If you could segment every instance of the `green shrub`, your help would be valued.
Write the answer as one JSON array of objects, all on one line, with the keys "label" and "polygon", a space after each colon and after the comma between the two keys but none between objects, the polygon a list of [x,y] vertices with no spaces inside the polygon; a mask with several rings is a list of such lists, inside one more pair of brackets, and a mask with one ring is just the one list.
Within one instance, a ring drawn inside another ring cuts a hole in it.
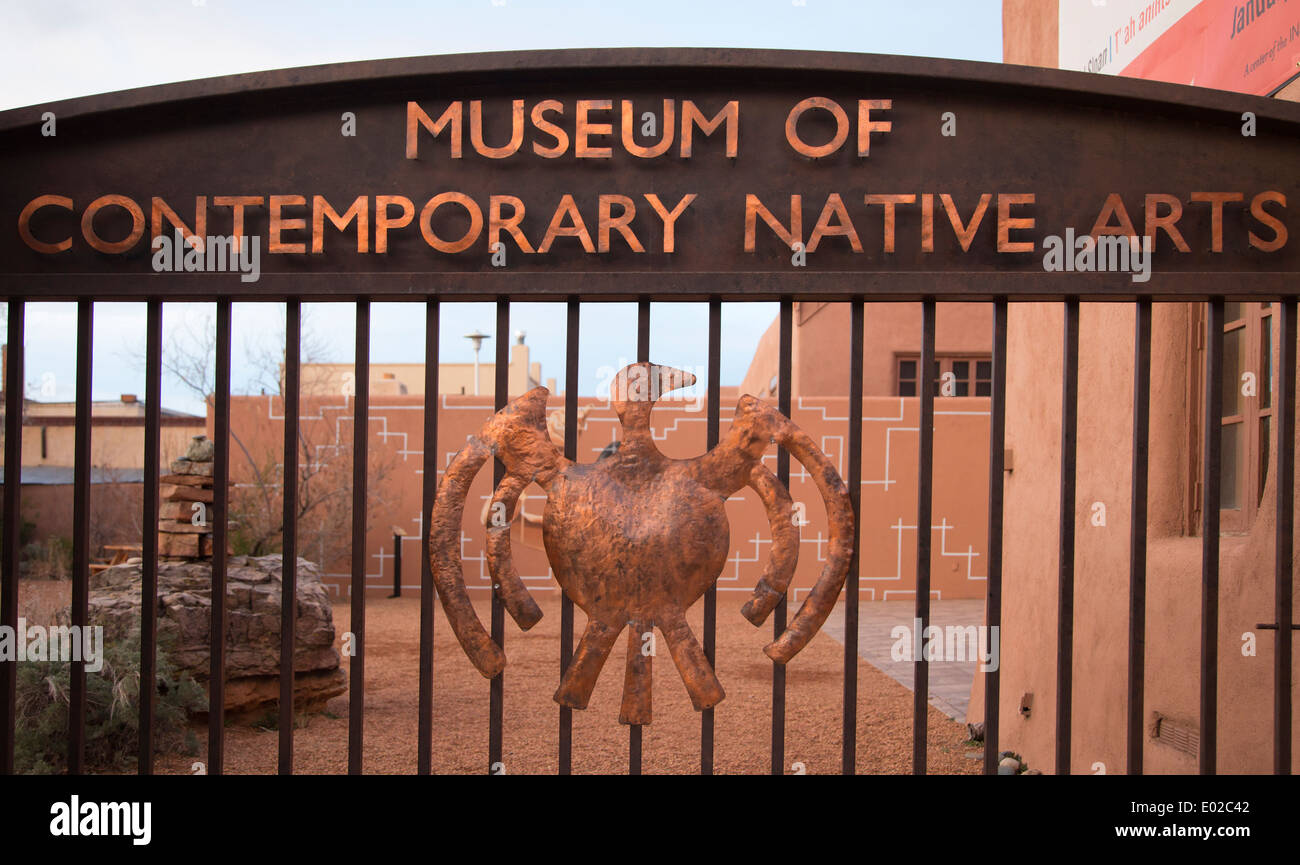
[{"label": "green shrub", "polygon": [[72,557],[72,543],[70,537],[50,536],[41,541],[34,541],[23,546],[22,558],[24,567],[23,576],[30,579],[49,580],[65,580],[70,578]]},{"label": "green shrub", "polygon": [[[85,767],[89,771],[125,771],[134,768],[139,743],[140,635],[137,627],[118,639],[105,633],[102,668],[96,673],[86,673]],[[71,663],[28,660],[18,665],[15,768],[18,773],[48,774],[66,771]],[[156,753],[194,753],[198,742],[187,726],[189,713],[207,708],[206,692],[187,674],[177,674],[162,639],[158,645],[154,732]]]}]

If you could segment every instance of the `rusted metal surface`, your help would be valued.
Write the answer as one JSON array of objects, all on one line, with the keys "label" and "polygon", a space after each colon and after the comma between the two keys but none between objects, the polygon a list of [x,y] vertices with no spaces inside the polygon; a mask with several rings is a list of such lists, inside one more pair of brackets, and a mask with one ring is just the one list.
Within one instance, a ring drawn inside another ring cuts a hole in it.
[{"label": "rusted metal surface", "polygon": [[[20,558],[21,506],[21,458],[24,387],[25,301],[11,298],[7,311],[7,352],[4,376],[4,473],[3,507],[0,528],[0,625],[12,632],[17,632]],[[12,663],[0,663],[0,775],[14,773],[15,722],[17,711],[17,666]]]},{"label": "rusted metal surface", "polygon": [[[1151,336],[1152,304],[1144,299],[1135,305],[1134,395],[1131,495],[1129,592],[1128,677],[1126,748],[1126,770],[1129,775],[1143,774],[1144,747],[1146,631],[1148,492],[1150,433]],[[1280,448],[1283,453],[1290,449]]]},{"label": "rusted metal surface", "polygon": [[[1274,598],[1277,629],[1274,656],[1274,717],[1273,740],[1274,755],[1273,772],[1280,775],[1291,775],[1292,753],[1292,704],[1294,589],[1294,498],[1295,456],[1293,447],[1280,445],[1277,449],[1277,509],[1275,535],[1275,578]],[[1293,298],[1279,304],[1278,426],[1277,430],[1278,442],[1295,442],[1295,413],[1297,334],[1297,305]]]},{"label": "rusted metal surface", "polygon": [[367,299],[356,302],[354,366],[355,384],[353,415],[351,562],[351,606],[349,626],[355,652],[349,662],[348,725],[348,775],[361,775],[363,770],[363,756],[365,693],[366,623],[366,515],[368,464],[370,369],[371,305]]},{"label": "rusted metal surface", "polygon": [[[73,540],[71,621],[74,627],[82,628],[89,624],[89,560],[91,552],[90,527],[90,471],[92,463],[90,420],[92,409],[91,396],[94,304],[89,301],[80,301],[77,308],[76,397],[76,420],[74,438]],[[87,702],[86,668],[84,660],[72,659],[69,672],[68,737],[68,772],[75,775],[84,773]]]},{"label": "rusted metal surface", "polygon": [[1200,699],[1198,772],[1203,775],[1217,775],[1218,665],[1220,554],[1220,514],[1222,471],[1222,442],[1221,435],[1223,400],[1222,372],[1223,368],[1225,304],[1221,298],[1209,302],[1206,319],[1203,440],[1201,525],[1202,541],[1202,562],[1200,652]]},{"label": "rusted metal surface", "polygon": [[[162,301],[152,300],[147,305],[146,342],[146,376],[144,458],[144,477],[152,480],[143,484],[141,597],[140,654],[140,682],[149,683],[157,681],[157,630],[158,604],[152,601],[157,597],[158,545],[159,538],[158,523],[160,492],[159,485],[154,479],[160,476],[161,448],[160,433],[161,407]],[[139,691],[139,735],[137,757],[138,774],[148,775],[154,772],[154,720],[157,689],[143,686]]]},{"label": "rusted metal surface", "polygon": [[[213,537],[211,598],[226,597],[226,576],[229,548],[229,532],[228,505],[230,494],[230,424],[232,317],[232,303],[224,299],[217,306],[215,361],[215,388],[212,403],[214,437],[213,460],[213,500],[212,515]],[[226,604],[212,603],[210,609],[210,635],[214,635],[210,645],[207,774],[223,775],[225,748],[225,709],[227,640],[214,636],[225,635],[228,618]]]},{"label": "rusted metal surface", "polygon": [[[0,112],[0,217],[16,225],[32,201],[45,201],[23,221],[35,247],[14,230],[0,236],[0,294],[127,300],[153,293],[150,242],[157,227],[170,232],[170,212],[196,231],[201,210],[208,234],[229,235],[237,224],[264,240],[261,279],[245,283],[231,273],[172,272],[166,278],[190,297],[354,299],[361,276],[372,301],[423,297],[436,273],[438,295],[456,299],[621,300],[654,298],[739,300],[888,298],[896,300],[1124,298],[1199,299],[1224,292],[1227,275],[1250,270],[1255,277],[1226,284],[1237,298],[1285,295],[1300,270],[1300,247],[1293,237],[1282,245],[1254,208],[1286,222],[1299,197],[1300,107],[1273,100],[1128,79],[964,62],[808,52],[630,49],[422,58],[263,73],[131,91]],[[1131,282],[1125,274],[1045,272],[1036,242],[1072,227],[1082,235],[1098,222],[1113,194],[1140,233],[1150,226],[1157,245],[1150,282]],[[760,218],[751,250],[745,249],[747,196],[752,194],[788,227],[792,196],[800,196],[807,267],[791,266],[789,247]],[[408,158],[409,102],[436,119],[454,103],[460,119],[437,135],[415,119],[415,158]],[[48,109],[60,119],[57,138],[40,136],[40,115]],[[355,112],[364,134],[340,135],[343,111]],[[960,119],[957,136],[944,136],[936,119],[948,111]],[[1259,134],[1241,135],[1241,112],[1255,112]],[[490,246],[498,241],[509,254],[507,267],[494,267]],[[359,201],[366,228],[340,217]],[[655,114],[657,134],[642,135],[640,117]],[[684,202],[669,232],[665,215]],[[575,278],[616,272],[619,280]]]},{"label": "rusted metal surface", "polygon": [[788,492],[762,464],[762,455],[775,441],[804,463],[826,502],[830,539],[827,560],[818,581],[786,630],[763,651],[778,664],[785,664],[812,638],[832,609],[848,572],[854,521],[847,490],[831,463],[804,432],[774,409],[751,396],[741,397],[731,429],[720,445],[700,457],[684,460],[666,458],[654,445],[649,419],[659,395],[695,383],[693,374],[644,362],[626,367],[615,379],[610,394],[624,432],[616,452],[592,464],[579,464],[563,457],[546,432],[546,388],[535,388],[500,410],[448,465],[432,512],[429,554],[443,608],[469,658],[486,678],[495,678],[505,669],[505,654],[483,628],[466,593],[459,550],[465,496],[478,470],[494,455],[506,468],[493,499],[488,562],[498,599],[522,629],[531,628],[542,616],[509,559],[508,531],[519,489],[534,481],[547,493],[542,535],[550,564],[565,594],[588,614],[588,624],[554,698],[563,706],[585,709],[607,656],[625,629],[629,646],[619,722],[632,725],[652,723],[651,674],[656,629],[663,639],[697,711],[713,707],[725,697],[723,689],[684,615],[718,578],[730,548],[725,500],[744,486],[755,490],[767,510],[773,531],[773,554],[742,614],[756,626],[762,624],[785,594],[797,561],[798,536]]},{"label": "rusted metal surface", "polygon": [[[712,450],[719,442],[720,434],[721,302],[709,301],[708,372],[706,426],[706,448]],[[704,596],[703,619],[703,650],[710,665],[716,666],[716,624],[717,590],[716,585],[709,587]],[[704,709],[701,714],[701,775],[712,775],[714,771],[714,744],[715,718],[713,709]]]},{"label": "rusted metal surface", "polygon": [[[290,301],[286,303],[285,322],[284,403],[281,585],[281,636],[280,659],[295,658],[297,619],[297,570],[298,552],[297,535],[299,467],[299,429],[301,362],[301,302]],[[294,730],[296,717],[294,707],[294,664],[281,662],[279,688],[279,716],[278,773],[284,775],[293,774]]]},{"label": "rusted metal surface", "polygon": [[[1259,215],[1295,229],[1288,208],[1300,200],[1300,107],[1276,100],[1114,77],[954,61],[841,54],[710,49],[607,49],[415,58],[258,73],[148,88],[0,112],[0,219],[0,294],[10,300],[5,537],[0,619],[12,626],[16,611],[23,300],[86,300],[77,346],[89,358],[91,301],[219,299],[217,439],[228,421],[230,300],[430,300],[434,335],[438,300],[566,302],[575,334],[580,301],[708,300],[711,305],[710,367],[716,371],[714,304],[738,300],[849,300],[996,300],[1003,346],[1008,300],[1067,300],[1077,323],[1077,300],[1210,300],[1283,299],[1291,317],[1283,341],[1281,441],[1292,440],[1295,294],[1300,246]],[[766,498],[776,549],[745,615],[776,624],[772,769],[784,768],[783,664],[819,627],[845,579],[853,524],[838,476],[782,413],[743,399],[730,436],[717,447],[716,388],[710,388],[710,453],[691,461],[666,460],[654,450],[647,428],[651,400],[624,400],[625,447],[591,466],[560,456],[545,432],[545,392],[527,394],[495,417],[450,466],[441,492],[426,486],[432,572],[461,643],[493,685],[488,752],[501,755],[505,611],[524,627],[540,614],[513,570],[507,533],[489,527],[496,641],[478,623],[463,587],[457,546],[464,495],[476,470],[495,455],[503,461],[493,501],[512,515],[527,480],[547,489],[546,547],[563,587],[560,772],[571,768],[571,722],[621,631],[630,631],[622,718],[632,725],[633,766],[652,707],[644,635],[662,634],[697,707],[714,705],[724,693],[713,672],[710,608],[701,649],[681,616],[716,580],[725,496],[748,484]],[[775,439],[797,454],[824,488],[834,538],[829,565],[788,631],[780,627],[798,539],[787,524],[788,492],[757,456]],[[1150,282],[1132,282],[1125,273],[1049,273],[1032,249],[1045,235],[1120,223],[1112,202],[1157,242]],[[266,240],[260,281],[244,283],[230,273],[153,273],[149,248],[161,213],[213,234],[252,233]],[[1206,436],[1202,606],[1201,771],[1215,769],[1219,438]],[[1290,622],[1291,448],[1279,454],[1278,624]],[[422,606],[420,768],[428,772],[432,742],[432,611]],[[1277,771],[1289,764],[1289,660],[1275,669]],[[13,769],[14,676],[1,675],[0,771]],[[460,143],[432,135],[407,102],[439,115],[453,102],[464,111]],[[808,246],[803,268],[766,216],[755,220],[752,248],[746,249],[747,194]],[[1000,548],[1001,489],[990,493],[990,625],[997,625],[995,538]],[[350,769],[361,767],[360,657],[348,740]],[[221,772],[224,739],[219,711],[209,716],[209,773]],[[74,699],[69,740],[75,772],[84,724],[84,692]],[[572,598],[585,606],[591,624],[571,660]],[[988,754],[997,754],[997,674],[989,680]],[[575,428],[577,340],[570,334],[568,428]],[[856,717],[846,675],[845,768],[850,767]],[[712,771],[713,722],[702,716],[702,771]],[[85,536],[89,486],[79,479],[76,534]],[[340,111],[355,111],[366,134],[340,136]],[[1220,364],[1222,329],[1211,314],[1208,360]],[[498,268],[489,253],[493,239],[506,243],[510,266]],[[60,119],[57,138],[38,134],[44,110]],[[1069,754],[1068,687],[1057,759]],[[646,111],[657,113],[657,135],[630,127]],[[961,134],[942,136],[936,118],[953,111]],[[994,377],[995,418],[1005,400],[1005,368]],[[992,438],[994,477],[1001,479],[1001,424]],[[1208,427],[1217,425],[1216,388],[1207,386]],[[1244,111],[1257,116],[1257,136],[1240,134]],[[78,367],[78,403],[89,399],[90,379]],[[74,423],[84,439],[92,420],[82,411]],[[438,388],[425,383],[431,422]],[[425,455],[436,452],[436,433],[428,429]],[[1075,470],[1069,447],[1061,471]]]},{"label": "rusted metal surface", "polygon": [[[1001,629],[1002,620],[1004,479],[1007,375],[1007,338],[1008,304],[1004,299],[993,304],[992,374],[990,406],[988,524],[987,536],[986,627]],[[984,672],[985,701],[984,774],[996,775],[999,761],[1000,699],[1000,666]]]},{"label": "rusted metal surface", "polygon": [[[779,411],[786,417],[790,416],[793,385],[793,301],[787,297],[780,300],[778,318],[778,378],[777,401]],[[771,753],[770,774],[780,775],[785,773],[785,732],[786,686],[784,665],[774,663],[772,671]],[[787,625],[787,603],[784,595],[775,602],[772,627],[774,636],[783,632]],[[781,488],[789,484],[789,453],[783,450],[777,452],[776,481]]]},{"label": "rusted metal surface", "polygon": [[[432,769],[434,688],[433,683],[433,646],[435,622],[433,578],[428,555],[422,555],[421,560],[420,628],[417,740],[417,773],[423,775],[431,774]],[[425,303],[425,358],[424,425],[422,443],[422,513],[431,513],[436,494],[437,462],[437,411],[439,388],[439,369],[440,305],[434,298]],[[422,541],[427,544],[428,525],[422,522]]]}]

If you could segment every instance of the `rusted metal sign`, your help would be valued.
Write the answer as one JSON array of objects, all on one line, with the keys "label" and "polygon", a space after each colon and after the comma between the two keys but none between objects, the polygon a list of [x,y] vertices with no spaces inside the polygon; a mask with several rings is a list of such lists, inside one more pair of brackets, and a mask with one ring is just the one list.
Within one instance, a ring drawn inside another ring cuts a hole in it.
[{"label": "rusted metal sign", "polygon": [[587,626],[554,698],[563,706],[585,709],[600,672],[619,635],[627,629],[627,655],[620,723],[638,725],[651,723],[651,668],[658,628],[697,711],[713,707],[725,697],[723,689],[684,615],[717,579],[727,559],[730,540],[725,500],[743,487],[753,488],[766,508],[773,538],[773,554],[742,614],[756,626],[763,623],[786,592],[798,561],[799,533],[793,501],[784,485],[762,464],[762,455],[774,441],[803,462],[826,502],[830,537],[827,559],[817,582],[784,633],[764,649],[767,655],[783,665],[808,643],[833,609],[849,568],[854,520],[847,489],[831,463],[804,431],[771,407],[749,395],[741,397],[730,432],[718,446],[700,457],[676,461],[665,456],[655,447],[649,421],[654,402],[665,392],[695,384],[691,373],[642,362],[621,370],[611,386],[611,399],[624,431],[616,452],[587,465],[571,462],[553,444],[546,429],[547,388],[534,388],[499,411],[447,466],[432,513],[429,554],[442,605],[465,652],[484,677],[493,678],[504,670],[505,655],[477,618],[465,588],[460,553],[463,506],[475,474],[494,456],[504,464],[507,473],[494,492],[487,515],[487,559],[496,595],[521,629],[531,628],[542,616],[513,566],[509,529],[521,490],[535,481],[547,494],[542,533],[550,566],[566,595],[588,614]]},{"label": "rusted metal sign", "polygon": [[[1259,297],[1293,290],[1300,263],[1293,213],[1300,193],[1300,107],[1260,98],[1103,76],[960,62],[802,52],[625,49],[419,58],[240,76],[100,96],[0,113],[0,220],[0,293],[48,297],[143,297],[163,278],[204,296],[401,297],[433,293],[470,299],[502,294],[617,299],[648,291],[665,298],[876,297],[1195,297],[1214,290]],[[582,274],[619,274],[618,280],[575,280]]]}]

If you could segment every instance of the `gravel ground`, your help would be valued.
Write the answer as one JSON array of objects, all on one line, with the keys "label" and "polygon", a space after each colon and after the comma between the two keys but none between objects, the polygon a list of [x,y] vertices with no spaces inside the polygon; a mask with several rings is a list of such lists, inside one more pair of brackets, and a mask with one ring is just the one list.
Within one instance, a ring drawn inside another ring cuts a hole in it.
[{"label": "gravel ground", "polygon": [[[419,609],[417,597],[371,599],[367,607],[367,636],[364,767],[367,774],[416,772]],[[771,627],[754,628],[738,614],[743,596],[728,592],[720,596],[717,637],[718,675],[728,696],[715,710],[715,771],[719,774],[764,774],[770,771],[771,662],[760,651],[771,638]],[[558,708],[551,698],[558,681],[559,594],[537,592],[544,619],[525,634],[506,617],[504,763],[507,774],[555,774],[558,764]],[[839,773],[842,723],[843,646],[822,632],[787,667],[785,772]],[[433,772],[480,773],[487,769],[489,686],[464,656],[439,606],[435,619]],[[864,774],[909,773],[911,762],[912,693],[866,662],[858,661],[857,772]],[[648,774],[689,774],[699,772],[700,721],[666,652],[654,659],[654,723],[643,729],[643,770]],[[627,773],[628,729],[617,723],[626,643],[621,639],[605,666],[588,710],[573,712],[573,771],[580,774]],[[347,696],[332,699],[325,713],[303,717],[295,734],[296,773],[345,773],[347,769]],[[227,724],[225,770],[230,774],[276,772],[278,732],[244,723]],[[929,772],[978,774],[981,761],[967,757],[966,727],[929,708]],[[201,752],[193,756],[167,756],[158,761],[159,772],[189,773],[194,760],[206,761],[206,727],[197,726]],[[49,608],[70,585],[23,583],[27,602]],[[348,630],[349,604],[337,601],[333,613],[338,634]],[[697,635],[702,634],[702,603],[687,615]],[[574,633],[581,634],[585,616],[577,609]],[[489,621],[486,598],[477,604],[483,622]]]},{"label": "gravel ground", "polygon": [[[418,599],[373,599],[367,606],[367,636],[364,770],[368,773],[415,773],[416,765],[418,662]],[[558,708],[551,698],[558,680],[559,600],[555,593],[538,593],[545,618],[528,633],[520,632],[507,616],[503,763],[507,774],[554,774],[558,765]],[[772,634],[769,626],[757,630],[739,615],[740,595],[726,594],[719,602],[718,675],[729,696],[715,711],[715,771],[720,774],[761,774],[770,771],[771,662],[760,651]],[[787,667],[785,770],[837,774],[840,769],[843,646],[821,633]],[[433,772],[440,773],[481,773],[487,769],[489,686],[464,656],[439,606],[435,623]],[[910,771],[912,693],[865,662],[858,662],[858,773],[905,773]],[[643,769],[647,773],[686,774],[699,772],[700,721],[666,652],[655,658],[654,723],[643,729]],[[587,710],[573,713],[573,772],[578,773],[627,773],[628,729],[617,723],[626,643],[621,639],[606,665]],[[347,695],[332,700],[325,715],[314,715],[295,733],[295,772],[341,773],[347,770]],[[981,762],[967,758],[966,729],[931,707],[929,711],[929,767],[931,772],[977,774]],[[226,771],[232,773],[275,772],[278,733],[242,725],[227,728]],[[340,602],[334,609],[338,633],[348,630],[349,608]],[[164,761],[163,771],[187,771],[194,758]],[[702,603],[689,616],[697,635],[702,633]],[[585,619],[580,609],[575,614],[575,632],[580,635]],[[488,622],[488,602],[478,604],[481,619]]]}]

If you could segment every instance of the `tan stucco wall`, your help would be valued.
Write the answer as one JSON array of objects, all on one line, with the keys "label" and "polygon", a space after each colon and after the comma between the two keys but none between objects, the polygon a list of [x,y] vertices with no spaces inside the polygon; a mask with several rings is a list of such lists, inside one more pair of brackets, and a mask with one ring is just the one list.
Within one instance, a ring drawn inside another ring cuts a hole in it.
[{"label": "tan stucco wall", "polygon": [[[793,313],[792,348],[793,396],[834,396],[848,394],[850,372],[846,363],[850,345],[850,305],[842,303],[795,303]],[[921,306],[915,303],[868,303],[864,310],[863,394],[868,397],[894,395],[897,354],[919,354],[921,334]],[[936,306],[936,354],[990,354],[991,346],[992,310],[989,304],[944,303]],[[742,392],[769,397],[768,387],[779,368],[779,322],[777,318],[761,338],[741,388]]]},{"label": "tan stucco wall", "polygon": [[[864,601],[913,597],[915,582],[918,399],[868,398],[863,401],[862,527],[861,597]],[[986,589],[988,398],[953,398],[936,407],[934,497],[932,529],[932,590],[941,598],[981,598]],[[367,576],[373,592],[389,591],[392,584],[392,525],[406,528],[404,585],[417,592],[422,477],[423,399],[403,396],[371,399],[369,447],[373,461],[391,467],[383,491],[384,506],[371,516],[367,550]],[[770,527],[766,513],[751,490],[742,490],[728,501],[732,551],[718,583],[727,615],[735,615],[770,555]],[[789,489],[795,501],[805,503],[809,524],[802,529],[799,561],[792,587],[792,603],[801,603],[819,574],[827,552],[825,511],[811,477],[793,462]],[[796,398],[791,416],[823,450],[842,476],[847,472],[847,398],[839,396]],[[259,463],[276,459],[283,431],[281,405],[277,396],[232,397],[231,428]],[[705,452],[706,422],[703,404],[664,400],[651,415],[657,446],[670,457],[685,458]],[[492,414],[492,397],[446,396],[438,400],[439,465],[443,467]],[[490,496],[491,471],[483,470],[473,482],[465,512],[463,554],[467,583],[473,591],[485,591],[488,585],[483,547],[482,506]],[[325,459],[332,459],[335,434],[346,449],[351,428],[351,400],[303,399],[303,430]],[[589,407],[578,443],[579,462],[593,462],[605,446],[620,437],[619,422],[609,405],[585,396],[579,406]],[[532,591],[555,591],[537,528],[514,525],[514,562]],[[324,562],[324,582],[333,592],[348,593],[350,552],[342,549],[337,557]],[[545,494],[533,485],[525,493],[524,512],[540,515]],[[731,422],[737,398],[729,393],[720,410],[723,436]],[[247,479],[247,461],[237,456],[230,468],[235,483]],[[547,411],[562,414],[564,400],[553,396]],[[775,470],[775,447],[765,461]]]},{"label": "tan stucco wall", "polygon": [[[92,425],[91,461],[93,465],[106,468],[144,468],[144,426]],[[22,447],[22,466],[73,466],[75,450],[75,427],[67,424],[45,427],[46,443],[46,457],[41,457],[41,427],[37,418],[24,425]],[[205,421],[199,417],[191,426],[162,426],[160,432],[160,447],[161,463],[165,467],[185,452],[192,436],[205,434]]]},{"label": "tan stucco wall", "polygon": [[[91,557],[100,557],[102,544],[140,544],[143,509],[143,485],[139,483],[100,483],[92,485],[90,496],[90,525]],[[74,489],[71,484],[46,485],[24,484],[21,490],[21,512],[23,521],[34,523],[32,538],[37,543],[53,538],[70,541],[73,534],[73,505]]]},{"label": "tan stucco wall", "polygon": [[[1081,309],[1074,622],[1072,770],[1087,773],[1100,761],[1109,773],[1124,772],[1126,743],[1129,545],[1134,311],[1126,304],[1084,304]],[[1006,445],[1014,454],[1014,470],[1006,475],[1000,748],[1018,751],[1034,767],[1050,772],[1054,763],[1055,731],[1060,425],[1063,310],[1059,304],[1013,304],[1009,316]],[[1200,539],[1186,534],[1187,430],[1193,422],[1186,401],[1189,364],[1201,362],[1188,346],[1189,304],[1156,304],[1153,310],[1145,699],[1145,722],[1156,712],[1196,729],[1199,715]],[[1225,772],[1270,772],[1273,644],[1272,632],[1256,631],[1257,655],[1242,656],[1242,634],[1273,618],[1274,479],[1268,479],[1262,509],[1247,537],[1222,537],[1219,621],[1219,769]],[[1147,738],[1143,755],[1147,772],[1195,772],[1195,759]],[[969,719],[983,719],[982,679],[976,675]],[[1092,526],[1093,502],[1106,504],[1106,526]],[[1022,719],[1018,709],[1024,692],[1034,694],[1031,716]]]},{"label": "tan stucco wall", "polygon": [[[377,363],[370,364],[370,389],[373,396],[423,395],[425,383],[424,363]],[[320,396],[343,393],[347,377],[355,373],[352,363],[308,363],[302,365],[300,391],[303,395]],[[540,363],[530,361],[529,345],[516,343],[510,346],[510,363],[508,371],[509,393],[518,395],[544,382]],[[438,389],[440,394],[475,395],[475,367],[474,363],[441,363],[439,367]],[[495,381],[495,352],[489,343],[484,346],[478,368],[478,393],[491,395]]]}]

